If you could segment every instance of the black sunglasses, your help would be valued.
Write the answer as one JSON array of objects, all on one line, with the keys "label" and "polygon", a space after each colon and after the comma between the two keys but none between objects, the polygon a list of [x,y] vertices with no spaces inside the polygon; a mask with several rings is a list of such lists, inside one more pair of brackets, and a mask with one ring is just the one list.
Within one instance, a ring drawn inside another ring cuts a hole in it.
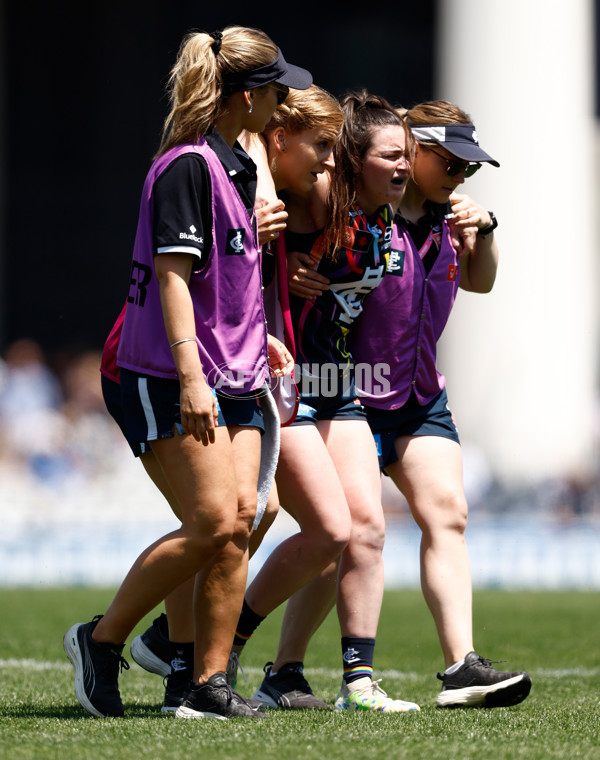
[{"label": "black sunglasses", "polygon": [[277,106],[281,105],[286,99],[289,93],[289,87],[276,83],[270,83],[270,86],[276,90],[277,96]]},{"label": "black sunglasses", "polygon": [[472,163],[449,159],[432,148],[428,149],[442,159],[447,165],[446,172],[448,176],[454,176],[460,173],[464,172],[466,178],[471,176],[477,172],[481,167],[481,163]]}]

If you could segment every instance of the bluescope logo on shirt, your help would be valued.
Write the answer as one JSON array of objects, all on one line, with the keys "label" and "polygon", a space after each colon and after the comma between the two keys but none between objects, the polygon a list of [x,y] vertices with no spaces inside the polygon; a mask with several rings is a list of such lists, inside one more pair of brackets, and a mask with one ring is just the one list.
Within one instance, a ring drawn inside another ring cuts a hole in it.
[{"label": "bluescope logo on shirt", "polygon": [[226,252],[229,255],[242,255],[246,253],[244,246],[244,240],[245,230],[241,228],[237,229],[228,229],[227,237]]},{"label": "bluescope logo on shirt", "polygon": [[388,274],[399,276],[403,275],[405,256],[405,250],[390,249],[389,260],[387,271]]}]

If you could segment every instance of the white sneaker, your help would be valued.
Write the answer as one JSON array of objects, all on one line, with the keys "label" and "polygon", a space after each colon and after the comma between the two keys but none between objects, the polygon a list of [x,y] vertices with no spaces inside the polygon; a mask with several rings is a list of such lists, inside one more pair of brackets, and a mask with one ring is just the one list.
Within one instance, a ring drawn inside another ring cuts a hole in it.
[{"label": "white sneaker", "polygon": [[421,710],[416,703],[390,698],[384,690],[379,686],[380,680],[373,681],[367,676],[348,684],[342,682],[342,687],[335,701],[334,709],[338,711],[349,710],[392,712],[416,712]]}]

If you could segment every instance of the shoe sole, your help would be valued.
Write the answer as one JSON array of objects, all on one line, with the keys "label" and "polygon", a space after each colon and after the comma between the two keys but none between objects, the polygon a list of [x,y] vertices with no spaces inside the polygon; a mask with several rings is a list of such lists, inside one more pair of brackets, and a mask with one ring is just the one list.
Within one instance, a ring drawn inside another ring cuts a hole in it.
[{"label": "shoe sole", "polygon": [[76,623],[66,633],[63,638],[63,648],[68,658],[71,662],[74,668],[75,676],[75,694],[78,701],[83,708],[91,714],[101,718],[108,717],[95,708],[90,701],[85,691],[83,683],[83,661],[78,639],[78,630],[83,623]]},{"label": "shoe sole", "polygon": [[526,673],[489,686],[475,686],[462,689],[442,691],[438,696],[436,702],[436,707],[495,707],[510,706],[520,703],[528,696],[531,689],[531,679]]},{"label": "shoe sole", "polygon": [[227,717],[219,714],[205,711],[196,711],[182,705],[178,707],[175,713],[175,718],[194,719],[201,719],[205,718],[221,720],[227,720]]},{"label": "shoe sole", "polygon": [[181,705],[175,706],[167,706],[163,705],[161,708],[161,713],[170,714],[175,714],[179,708],[180,706]]},{"label": "shoe sole", "polygon": [[380,708],[365,706],[361,707],[355,704],[353,704],[346,706],[342,703],[335,703],[334,707],[334,711],[341,712],[349,712],[353,711],[368,712],[375,712],[392,714],[403,714],[420,712],[420,707],[415,703],[408,703],[400,709],[385,708],[385,707]]},{"label": "shoe sole", "polygon": [[171,674],[171,666],[152,652],[144,643],[140,634],[133,639],[130,649],[132,658],[138,665],[149,672],[165,677]]}]

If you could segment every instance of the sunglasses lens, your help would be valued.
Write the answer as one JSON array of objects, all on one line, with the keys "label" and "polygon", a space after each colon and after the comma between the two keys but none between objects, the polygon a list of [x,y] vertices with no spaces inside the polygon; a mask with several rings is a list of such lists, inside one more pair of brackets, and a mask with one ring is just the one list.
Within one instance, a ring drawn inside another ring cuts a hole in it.
[{"label": "sunglasses lens", "polygon": [[277,105],[283,104],[287,97],[289,93],[289,87],[281,85],[273,84],[272,86],[276,91]]},{"label": "sunglasses lens", "polygon": [[472,176],[482,165],[478,163],[471,163],[467,164],[460,162],[449,161],[448,164],[447,174],[450,176],[454,176],[460,173],[464,172],[466,178]]}]

